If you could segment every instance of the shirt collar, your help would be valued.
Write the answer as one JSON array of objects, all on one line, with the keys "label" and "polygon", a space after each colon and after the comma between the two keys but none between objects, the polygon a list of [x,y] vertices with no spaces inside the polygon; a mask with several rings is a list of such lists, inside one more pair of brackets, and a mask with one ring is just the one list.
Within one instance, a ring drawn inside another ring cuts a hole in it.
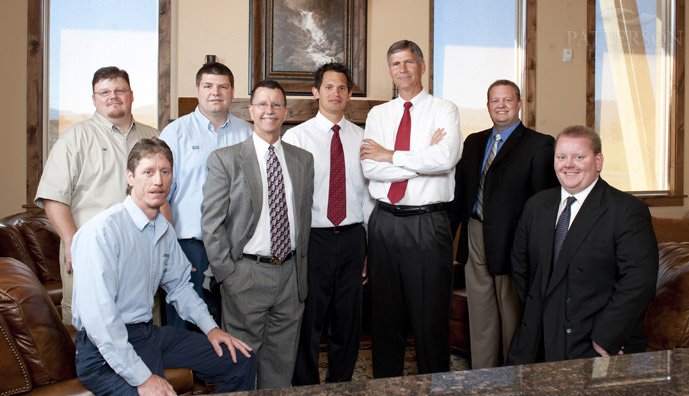
[{"label": "shirt collar", "polygon": [[491,138],[494,139],[497,134],[499,133],[503,142],[507,140],[521,122],[519,119],[517,122],[503,130],[503,131],[499,132],[498,133],[494,126],[492,130]]},{"label": "shirt collar", "polygon": [[[260,137],[254,132],[252,135],[253,140],[256,151],[259,158],[265,158],[268,150],[271,145]],[[272,145],[275,147],[276,153],[281,149],[281,138],[277,138],[279,139]]]},{"label": "shirt collar", "polygon": [[[319,111],[315,118],[315,121],[318,127],[318,129],[323,131],[324,132],[329,133],[332,128],[334,124]],[[336,124],[340,126],[342,130],[345,117],[343,116],[340,121]]]},{"label": "shirt collar", "polygon": [[[137,230],[143,231],[146,226],[151,222],[145,214],[132,199],[131,195],[127,195],[123,203],[123,204],[133,223]],[[164,218],[160,212],[153,221],[157,231],[162,226],[165,224]]]},{"label": "shirt collar", "polygon": [[[193,113],[192,113],[198,123],[205,126],[208,131],[215,132],[215,130],[209,119],[200,111],[200,110],[198,105]],[[218,127],[218,132],[223,129],[227,127],[230,123],[231,115],[228,110],[226,121],[219,129]]]},{"label": "shirt collar", "polygon": [[597,177],[588,187],[578,193],[573,195],[569,193],[561,186],[561,197],[560,206],[564,205],[564,201],[570,196],[576,197],[576,202],[583,204],[583,203],[598,181],[601,177]]},{"label": "shirt collar", "polygon": [[[420,103],[428,97],[431,96],[425,91],[427,90],[423,89],[414,97],[409,101],[413,104],[412,109],[419,103]],[[397,100],[399,104],[400,102],[400,107],[403,107],[403,105],[407,101],[398,96],[395,100]]]},{"label": "shirt collar", "polygon": [[93,120],[99,125],[104,127],[111,132],[115,132],[122,133],[126,135],[130,132],[136,130],[136,122],[132,117],[132,125],[129,131],[122,131],[105,117],[96,111],[95,111],[93,116]]}]

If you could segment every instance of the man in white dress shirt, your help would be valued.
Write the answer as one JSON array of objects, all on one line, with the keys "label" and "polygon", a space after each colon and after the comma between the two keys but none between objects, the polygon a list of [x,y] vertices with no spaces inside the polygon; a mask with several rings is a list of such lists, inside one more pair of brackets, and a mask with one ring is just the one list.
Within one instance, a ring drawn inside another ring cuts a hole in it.
[{"label": "man in white dress shirt", "polygon": [[311,152],[314,157],[314,194],[308,258],[308,280],[309,292],[306,300],[293,383],[293,385],[319,384],[319,345],[322,334],[327,334],[328,352],[328,369],[325,382],[351,381],[358,354],[362,306],[362,278],[365,279],[366,235],[365,227],[373,204],[369,194],[359,159],[359,150],[363,137],[363,129],[345,119],[345,110],[352,94],[352,82],[347,68],[342,63],[326,63],[316,71],[312,93],[318,101],[319,109],[317,116],[287,131],[283,137],[284,141]]},{"label": "man in white dress shirt", "polygon": [[390,74],[399,91],[399,98],[373,108],[367,118],[364,143],[360,152],[364,176],[370,180],[369,189],[372,196],[378,201],[369,220],[369,246],[368,257],[372,296],[373,375],[377,378],[402,375],[407,324],[414,333],[419,374],[449,371],[449,315],[452,284],[453,241],[446,204],[454,199],[454,171],[461,154],[462,139],[459,129],[459,115],[457,107],[450,102],[430,95],[423,88],[421,79],[426,67],[421,50],[413,41],[401,40],[391,45],[387,53]]}]

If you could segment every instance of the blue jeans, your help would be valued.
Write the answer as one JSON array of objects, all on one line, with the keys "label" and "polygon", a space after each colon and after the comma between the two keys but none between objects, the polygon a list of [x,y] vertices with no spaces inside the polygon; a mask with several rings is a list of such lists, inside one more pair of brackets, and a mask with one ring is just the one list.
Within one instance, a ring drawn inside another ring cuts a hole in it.
[{"label": "blue jeans", "polygon": [[[218,357],[206,336],[192,331],[176,329],[168,326],[159,327],[149,323],[127,324],[128,341],[153,373],[164,378],[164,368],[190,368],[199,379],[209,382],[218,382],[218,392],[230,392],[254,389],[256,368],[256,358],[247,359],[243,354],[237,351],[237,364],[233,363],[227,346],[222,343],[223,357]],[[97,395],[138,395],[137,388],[129,384],[109,366],[97,348],[88,337],[85,331],[78,331],[76,345],[77,353],[75,362],[78,377],[84,386]]]}]

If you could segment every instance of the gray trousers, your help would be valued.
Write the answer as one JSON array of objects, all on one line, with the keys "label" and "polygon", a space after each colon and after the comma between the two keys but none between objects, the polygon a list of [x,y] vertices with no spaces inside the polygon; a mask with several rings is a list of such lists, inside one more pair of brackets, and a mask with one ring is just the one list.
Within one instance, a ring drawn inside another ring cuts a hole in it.
[{"label": "gray trousers", "polygon": [[223,329],[249,345],[257,358],[257,389],[287,387],[291,385],[296,357],[301,320],[305,303],[299,301],[295,257],[279,266],[243,259],[236,262],[237,269],[221,283]]}]

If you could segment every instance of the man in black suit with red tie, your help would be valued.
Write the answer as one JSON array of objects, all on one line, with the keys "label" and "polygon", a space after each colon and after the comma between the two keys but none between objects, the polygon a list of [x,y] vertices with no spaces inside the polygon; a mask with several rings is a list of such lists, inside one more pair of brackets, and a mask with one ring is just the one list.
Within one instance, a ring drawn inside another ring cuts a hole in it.
[{"label": "man in black suit with red tie", "polygon": [[654,295],[658,268],[658,250],[648,208],[635,197],[612,187],[599,177],[603,164],[600,136],[593,130],[584,126],[573,126],[564,129],[557,138],[554,165],[561,187],[543,191],[528,201],[516,231],[512,255],[512,272],[517,294],[523,310],[522,320],[516,331],[509,351],[508,364],[520,364],[642,352],[646,349],[641,316]]},{"label": "man in black suit with red tie", "polygon": [[497,80],[487,90],[487,108],[494,124],[493,128],[469,135],[466,140],[456,174],[455,200],[450,215],[454,232],[461,222],[459,246],[457,260],[465,265],[466,282],[469,316],[472,368],[477,369],[497,366],[504,362],[514,329],[519,319],[519,306],[510,275],[510,255],[515,227],[526,201],[537,192],[558,185],[552,167],[554,139],[524,126],[518,117],[522,105],[519,87],[509,80]]}]

